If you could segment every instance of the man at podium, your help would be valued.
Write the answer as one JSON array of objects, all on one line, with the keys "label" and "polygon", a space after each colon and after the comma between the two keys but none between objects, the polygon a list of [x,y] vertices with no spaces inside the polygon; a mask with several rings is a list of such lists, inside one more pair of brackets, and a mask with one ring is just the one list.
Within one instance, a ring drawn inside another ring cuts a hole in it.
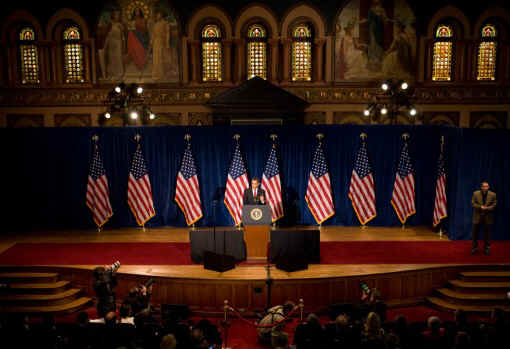
[{"label": "man at podium", "polygon": [[253,177],[251,181],[251,187],[246,189],[243,194],[243,205],[266,205],[265,191],[259,187],[261,181],[257,177]]}]

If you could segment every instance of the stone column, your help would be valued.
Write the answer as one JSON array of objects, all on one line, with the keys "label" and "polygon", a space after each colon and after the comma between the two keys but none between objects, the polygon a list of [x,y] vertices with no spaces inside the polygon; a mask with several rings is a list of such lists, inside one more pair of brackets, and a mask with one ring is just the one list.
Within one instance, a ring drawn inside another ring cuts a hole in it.
[{"label": "stone column", "polygon": [[188,57],[188,40],[187,36],[182,38],[181,51],[181,56],[180,60],[182,72],[182,83],[186,85],[187,84],[189,83],[189,73],[190,65]]},{"label": "stone column", "polygon": [[47,112],[45,113],[44,114],[44,127],[55,127],[55,117],[53,113]]},{"label": "stone column", "polygon": [[188,126],[189,124],[189,113],[188,111],[185,111],[181,112],[181,125],[184,126]]},{"label": "stone column", "polygon": [[237,51],[235,62],[236,62],[235,77],[235,81],[238,82],[242,82],[245,75],[246,69],[246,40],[241,38],[236,38],[234,42],[236,46],[236,53]]},{"label": "stone column", "polygon": [[314,79],[312,79],[316,82],[323,82],[323,49],[325,41],[325,39],[323,38],[317,38],[314,43],[313,62]]},{"label": "stone column", "polygon": [[283,48],[283,66],[282,68],[283,72],[282,77],[283,75],[282,83],[289,83],[290,79],[290,60],[291,48],[292,40],[287,38],[282,40]]},{"label": "stone column", "polygon": [[325,51],[325,62],[324,64],[325,68],[323,72],[324,76],[324,80],[327,84],[328,83],[334,80],[333,73],[333,68],[335,60],[335,57],[333,57],[332,52],[333,47],[334,43],[334,36],[327,36],[326,38]]},{"label": "stone column", "polygon": [[334,112],[332,111],[326,111],[325,114],[326,120],[326,124],[333,124],[334,122]]},{"label": "stone column", "polygon": [[275,84],[278,82],[279,78],[278,74],[279,54],[279,40],[277,39],[269,39],[268,42],[270,49],[269,57],[270,59],[268,62],[270,70],[269,71],[270,75],[269,78],[272,83]]},{"label": "stone column", "polygon": [[201,80],[200,75],[201,70],[200,67],[200,41],[198,40],[190,40],[191,50],[191,62],[192,74],[192,78],[191,82],[194,84],[198,84]]},{"label": "stone column", "polygon": [[224,80],[227,84],[231,84],[232,82],[232,67],[231,56],[232,40],[225,40],[223,41],[224,49]]}]

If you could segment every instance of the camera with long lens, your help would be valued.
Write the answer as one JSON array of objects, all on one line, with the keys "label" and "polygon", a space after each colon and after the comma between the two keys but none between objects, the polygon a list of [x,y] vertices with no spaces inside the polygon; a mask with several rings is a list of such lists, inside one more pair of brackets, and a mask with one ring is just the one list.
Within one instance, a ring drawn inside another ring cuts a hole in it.
[{"label": "camera with long lens", "polygon": [[156,282],[153,278],[150,278],[150,279],[146,281],[144,285],[147,289]]},{"label": "camera with long lens", "polygon": [[120,263],[121,262],[117,261],[113,263],[109,266],[108,265],[107,271],[113,272],[112,273],[117,271],[120,267]]},{"label": "camera with long lens", "polygon": [[361,282],[360,285],[361,288],[364,293],[368,295],[372,292],[371,291],[367,284],[365,282]]}]

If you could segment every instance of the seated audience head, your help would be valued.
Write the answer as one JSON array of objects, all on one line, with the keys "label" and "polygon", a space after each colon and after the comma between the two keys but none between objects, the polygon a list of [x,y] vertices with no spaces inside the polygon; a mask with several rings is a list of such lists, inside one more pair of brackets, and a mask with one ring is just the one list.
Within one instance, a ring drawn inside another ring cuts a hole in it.
[{"label": "seated audience head", "polygon": [[316,325],[320,326],[320,322],[319,318],[316,314],[312,313],[310,313],[307,317],[306,321],[307,323],[312,325]]},{"label": "seated audience head", "polygon": [[296,306],[292,301],[286,301],[283,306],[283,310],[285,315],[289,314]]},{"label": "seated audience head", "polygon": [[347,315],[345,314],[339,314],[335,320],[335,325],[337,329],[343,328],[347,328],[349,325],[349,319]]},{"label": "seated audience head", "polygon": [[175,336],[172,334],[168,334],[161,338],[161,340],[160,349],[175,349],[177,345],[177,342]]},{"label": "seated audience head", "polygon": [[380,318],[377,313],[373,312],[370,312],[367,317],[366,321],[365,322],[365,329],[368,335],[379,335],[381,331],[381,322]]},{"label": "seated audience head", "polygon": [[441,321],[439,317],[435,316],[430,316],[427,321],[428,329],[433,333],[438,333],[440,330],[441,325]]},{"label": "seated audience head", "polygon": [[468,334],[465,332],[461,331],[459,332],[458,332],[455,338],[454,349],[469,349],[470,347],[470,340]]}]

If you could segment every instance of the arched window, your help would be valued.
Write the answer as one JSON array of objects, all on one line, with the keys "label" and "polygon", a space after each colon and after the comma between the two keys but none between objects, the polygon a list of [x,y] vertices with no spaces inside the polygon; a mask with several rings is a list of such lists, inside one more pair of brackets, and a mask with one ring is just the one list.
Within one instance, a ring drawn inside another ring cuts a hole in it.
[{"label": "arched window", "polygon": [[432,80],[439,81],[450,81],[452,78],[453,45],[453,31],[450,25],[439,25],[436,31],[435,40],[433,48],[433,63]]},{"label": "arched window", "polygon": [[83,50],[81,42],[80,43],[81,35],[78,27],[73,25],[68,27],[63,31],[64,49],[64,81],[67,83],[77,83],[84,82],[84,73]]},{"label": "arched window", "polygon": [[19,35],[20,58],[21,76],[21,80],[22,84],[40,84],[39,72],[38,50],[36,45],[34,44],[35,40],[35,34],[33,28],[25,27],[20,30]]},{"label": "arched window", "polygon": [[292,33],[292,81],[311,81],[312,71],[312,35],[310,27],[306,24],[299,24],[294,29]]},{"label": "arched window", "polygon": [[206,82],[209,81],[222,81],[222,55],[221,32],[218,26],[213,24],[209,24],[204,27],[201,34],[202,44],[202,81]]},{"label": "arched window", "polygon": [[496,60],[497,48],[496,44],[497,32],[495,26],[490,24],[488,24],[483,27],[481,34],[481,41],[479,45],[478,51],[477,70],[477,80],[495,80],[496,70]]},{"label": "arched window", "polygon": [[258,76],[264,79],[267,79],[267,36],[265,28],[259,24],[255,24],[248,27],[247,39],[248,43],[247,48],[248,52],[247,57],[248,75],[248,79]]}]

